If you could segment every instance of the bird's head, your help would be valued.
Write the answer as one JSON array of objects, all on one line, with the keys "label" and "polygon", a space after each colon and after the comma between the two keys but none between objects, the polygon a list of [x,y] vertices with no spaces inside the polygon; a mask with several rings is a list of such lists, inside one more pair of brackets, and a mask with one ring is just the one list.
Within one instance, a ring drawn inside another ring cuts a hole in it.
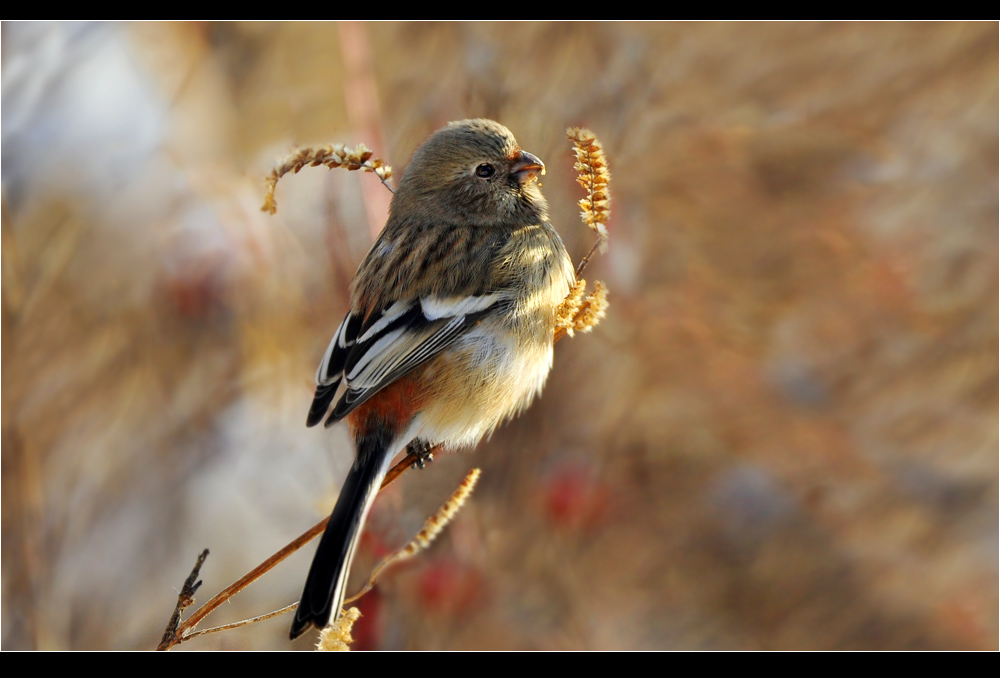
[{"label": "bird's head", "polygon": [[507,128],[491,120],[475,119],[450,123],[433,134],[418,148],[405,171],[393,201],[393,214],[401,211],[481,226],[503,226],[514,227],[547,219],[547,204],[538,187],[537,177],[545,172],[544,164],[536,156],[521,150],[515,138]]}]

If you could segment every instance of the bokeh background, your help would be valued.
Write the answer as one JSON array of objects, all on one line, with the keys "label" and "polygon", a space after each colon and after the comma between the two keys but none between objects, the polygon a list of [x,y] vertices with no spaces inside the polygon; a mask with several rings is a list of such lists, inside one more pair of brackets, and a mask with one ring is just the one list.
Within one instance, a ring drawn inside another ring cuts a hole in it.
[{"label": "bokeh background", "polygon": [[[411,472],[379,498],[355,568],[364,575],[384,552],[405,542],[473,465],[484,475],[471,501],[432,549],[388,574],[362,604],[356,647],[382,649],[993,649],[998,637],[998,32],[993,22],[894,24],[9,24],[2,25],[2,641],[4,649],[148,649],[155,646],[196,554],[208,546],[202,602],[313,524],[330,508],[352,455],[344,427],[305,429],[315,367],[346,308],[347,285],[384,219],[389,194],[372,175],[310,168],[279,183],[277,216],[261,214],[264,175],[296,145],[363,142],[401,172],[421,139],[448,121],[481,115],[501,121],[550,168],[543,184],[556,226],[577,259],[593,240],[579,220],[567,125],[585,125],[604,141],[612,170],[611,248],[586,271],[610,286],[609,315],[593,333],[561,341],[544,398],[474,451],[441,457],[426,470]],[[308,546],[208,618],[208,626],[266,612],[296,600],[313,550]],[[184,644],[187,649],[306,649],[310,641],[287,641],[288,616]]]}]

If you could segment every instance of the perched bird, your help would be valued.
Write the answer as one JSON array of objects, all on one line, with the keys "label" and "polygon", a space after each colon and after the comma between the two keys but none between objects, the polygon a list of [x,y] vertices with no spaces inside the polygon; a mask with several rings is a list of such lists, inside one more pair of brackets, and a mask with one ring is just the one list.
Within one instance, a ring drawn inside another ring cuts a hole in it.
[{"label": "perched bird", "polygon": [[366,517],[393,458],[409,445],[425,447],[442,442],[449,449],[473,445],[506,419],[525,409],[544,384],[553,362],[554,312],[575,280],[574,269],[560,237],[547,220],[547,204],[536,183],[545,166],[537,157],[520,149],[510,130],[492,120],[478,119],[451,123],[431,136],[416,151],[392,200],[388,222],[356,273],[350,291],[350,311],[333,336],[316,374],[317,387],[306,425],[314,426],[325,418],[327,427],[346,417],[357,452],[312,564],[289,636],[294,639],[312,625],[322,628],[339,616],[351,561]]}]

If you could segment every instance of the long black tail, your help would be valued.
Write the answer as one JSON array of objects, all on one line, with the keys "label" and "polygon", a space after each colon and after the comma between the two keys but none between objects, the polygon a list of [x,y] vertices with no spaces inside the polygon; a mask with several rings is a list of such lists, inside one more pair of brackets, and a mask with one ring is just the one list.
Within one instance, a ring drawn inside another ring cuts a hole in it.
[{"label": "long black tail", "polygon": [[366,516],[385,476],[391,456],[383,445],[369,440],[370,449],[364,450],[365,444],[359,445],[358,456],[346,479],[311,566],[290,632],[290,636],[293,640],[312,626],[322,629],[340,614],[350,567]]}]

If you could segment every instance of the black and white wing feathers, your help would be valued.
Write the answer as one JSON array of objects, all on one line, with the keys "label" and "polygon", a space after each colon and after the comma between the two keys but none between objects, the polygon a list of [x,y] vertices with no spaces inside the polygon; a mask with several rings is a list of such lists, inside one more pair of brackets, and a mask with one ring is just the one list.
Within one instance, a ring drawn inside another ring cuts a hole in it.
[{"label": "black and white wing feathers", "polygon": [[450,297],[426,297],[396,301],[365,319],[360,314],[350,313],[335,333],[319,366],[316,377],[317,388],[307,420],[307,426],[314,426],[325,418],[343,380],[347,388],[326,419],[325,426],[330,427],[383,388],[439,353],[475,326],[482,317],[497,310],[510,298],[500,292],[478,296]]}]

